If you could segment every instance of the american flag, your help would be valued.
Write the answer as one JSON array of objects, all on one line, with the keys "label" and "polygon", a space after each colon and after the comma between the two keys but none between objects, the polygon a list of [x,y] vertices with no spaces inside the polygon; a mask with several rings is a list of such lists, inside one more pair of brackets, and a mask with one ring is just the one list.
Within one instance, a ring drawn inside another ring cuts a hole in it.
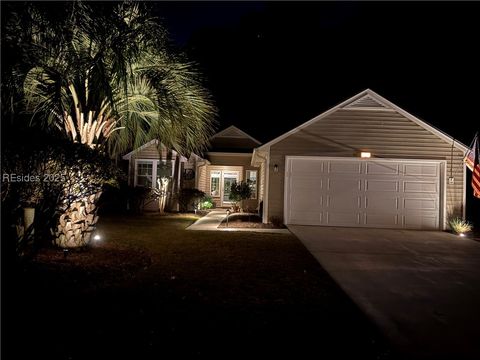
[{"label": "american flag", "polygon": [[467,153],[464,159],[466,165],[472,172],[472,180],[471,184],[473,189],[473,195],[478,198],[480,198],[480,151],[479,134],[477,133],[473,142],[473,146]]}]

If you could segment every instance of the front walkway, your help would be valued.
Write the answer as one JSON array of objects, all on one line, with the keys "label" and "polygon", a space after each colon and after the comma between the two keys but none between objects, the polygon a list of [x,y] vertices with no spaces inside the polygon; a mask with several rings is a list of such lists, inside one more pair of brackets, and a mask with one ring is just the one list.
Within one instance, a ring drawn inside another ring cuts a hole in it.
[{"label": "front walkway", "polygon": [[216,227],[218,227],[227,215],[226,209],[221,209],[217,210],[213,210],[203,217],[199,219],[193,224],[186,228],[188,230],[220,230]]},{"label": "front walkway", "polygon": [[280,229],[258,228],[250,228],[218,227],[221,223],[227,216],[227,209],[219,209],[217,210],[213,210],[203,217],[199,219],[193,224],[186,228],[186,230],[220,231],[251,232],[262,232],[271,233],[288,234],[291,232],[287,229]]},{"label": "front walkway", "polygon": [[480,321],[480,243],[471,239],[461,238],[445,232],[402,230],[300,226],[295,225],[288,228],[296,235],[319,262],[344,290],[384,331],[391,341],[403,351],[406,359],[457,359],[480,359],[479,333]]}]

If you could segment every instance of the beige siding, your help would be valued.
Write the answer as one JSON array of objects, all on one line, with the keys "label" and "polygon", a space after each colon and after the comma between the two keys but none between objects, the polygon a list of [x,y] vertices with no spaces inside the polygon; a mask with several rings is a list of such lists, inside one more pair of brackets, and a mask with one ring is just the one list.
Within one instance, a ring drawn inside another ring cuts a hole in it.
[{"label": "beige siding", "polygon": [[[463,153],[454,147],[452,163],[452,145],[443,140],[395,111],[389,110],[368,110],[340,109],[272,145],[270,149],[269,198],[268,217],[274,216],[283,218],[284,174],[285,155],[302,155],[344,157],[358,157],[360,151],[368,151],[372,153],[372,157],[405,159],[434,159],[447,161],[446,176],[449,177],[451,172],[456,181],[454,185],[447,185],[446,202],[448,215],[462,216],[464,191],[463,184],[464,172]],[[279,169],[277,173],[273,172],[273,168],[276,163]]]},{"label": "beige siding", "polygon": [[208,192],[207,185],[207,165],[203,165],[198,167],[197,181],[198,181],[197,185],[197,189],[198,189],[206,193]]},{"label": "beige siding", "polygon": [[[160,157],[159,151],[157,145],[153,144],[141,150],[134,154],[135,157],[141,159],[159,159]],[[162,158],[166,158],[166,150],[162,145],[162,149],[161,154]]]}]

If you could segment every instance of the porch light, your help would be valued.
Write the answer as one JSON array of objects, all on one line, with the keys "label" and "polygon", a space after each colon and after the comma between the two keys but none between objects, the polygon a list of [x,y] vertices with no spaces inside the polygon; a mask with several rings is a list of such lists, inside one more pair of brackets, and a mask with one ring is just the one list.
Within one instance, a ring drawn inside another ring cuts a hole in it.
[{"label": "porch light", "polygon": [[100,241],[101,240],[101,236],[97,234],[93,237],[94,242],[95,241]]},{"label": "porch light", "polygon": [[274,164],[274,168],[273,168],[275,173],[279,172],[278,171],[278,165],[276,164]]},{"label": "porch light", "polygon": [[361,152],[361,158],[369,158],[371,157],[371,153],[369,152]]}]

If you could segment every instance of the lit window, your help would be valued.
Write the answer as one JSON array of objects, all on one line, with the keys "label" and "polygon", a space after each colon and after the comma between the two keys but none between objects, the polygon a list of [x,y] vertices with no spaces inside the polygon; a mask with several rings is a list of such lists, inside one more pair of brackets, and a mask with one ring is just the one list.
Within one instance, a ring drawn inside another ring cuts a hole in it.
[{"label": "lit window", "polygon": [[136,185],[139,186],[150,187],[152,186],[153,174],[153,162],[151,161],[138,161],[137,164]]},{"label": "lit window", "polygon": [[257,170],[247,170],[246,173],[246,180],[247,182],[250,186],[252,190],[251,200],[252,199],[256,199],[257,195]]},{"label": "lit window", "polygon": [[219,171],[211,171],[210,176],[210,192],[211,196],[215,197],[219,197],[220,195],[220,182],[221,172]]}]

